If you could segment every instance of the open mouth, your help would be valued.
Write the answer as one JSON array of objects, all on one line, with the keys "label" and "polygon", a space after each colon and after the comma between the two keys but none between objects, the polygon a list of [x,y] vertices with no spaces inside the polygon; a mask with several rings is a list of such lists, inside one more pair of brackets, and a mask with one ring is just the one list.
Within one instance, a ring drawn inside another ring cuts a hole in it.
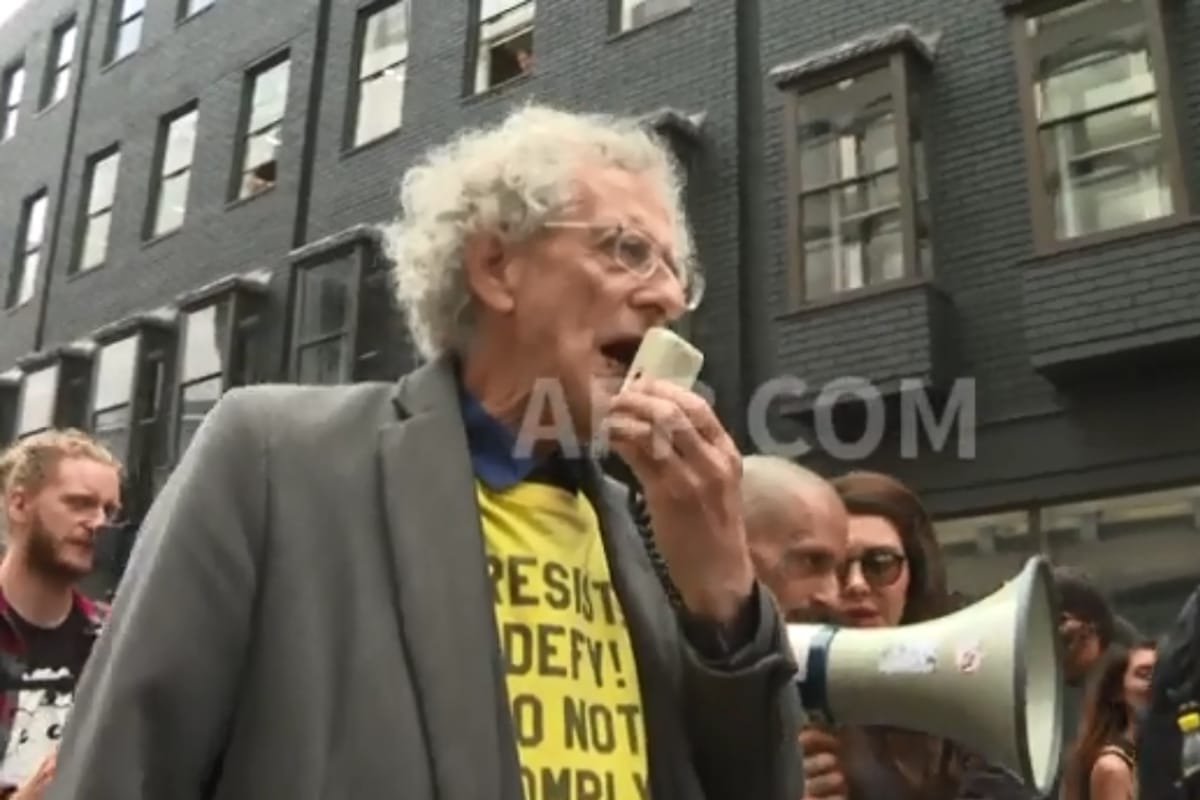
[{"label": "open mouth", "polygon": [[606,361],[607,365],[614,373],[623,376],[627,373],[636,355],[642,340],[640,336],[622,336],[609,341],[602,345],[600,350]]}]

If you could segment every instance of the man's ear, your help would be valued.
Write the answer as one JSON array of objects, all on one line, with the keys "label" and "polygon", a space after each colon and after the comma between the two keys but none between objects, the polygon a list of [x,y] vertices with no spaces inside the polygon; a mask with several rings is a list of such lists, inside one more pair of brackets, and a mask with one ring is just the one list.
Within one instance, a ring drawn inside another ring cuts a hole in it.
[{"label": "man's ear", "polygon": [[510,268],[511,262],[506,244],[499,236],[489,233],[477,233],[469,237],[464,245],[463,262],[468,286],[473,296],[486,307],[502,313],[510,312],[515,304],[513,275]]},{"label": "man's ear", "polygon": [[2,497],[7,519],[16,524],[22,524],[26,522],[30,514],[31,501],[32,499],[25,489],[19,487],[15,487]]}]

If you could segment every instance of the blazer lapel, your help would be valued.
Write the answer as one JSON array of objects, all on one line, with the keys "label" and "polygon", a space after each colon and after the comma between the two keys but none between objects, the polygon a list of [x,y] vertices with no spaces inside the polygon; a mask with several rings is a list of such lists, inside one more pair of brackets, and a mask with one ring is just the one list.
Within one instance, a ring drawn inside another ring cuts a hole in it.
[{"label": "blazer lapel", "polygon": [[397,611],[422,710],[439,800],[491,800],[511,796],[517,781],[516,757],[498,650],[498,638],[469,456],[451,366],[443,361],[430,364],[402,380],[395,401],[404,418],[384,427],[381,434],[381,466],[384,503],[395,571]]}]

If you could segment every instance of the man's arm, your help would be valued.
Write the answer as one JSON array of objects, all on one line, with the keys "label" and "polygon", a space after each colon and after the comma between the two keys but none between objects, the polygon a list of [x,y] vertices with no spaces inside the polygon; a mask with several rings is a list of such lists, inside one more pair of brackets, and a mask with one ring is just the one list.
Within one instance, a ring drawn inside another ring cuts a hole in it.
[{"label": "man's arm", "polygon": [[684,648],[683,703],[696,766],[708,800],[795,800],[803,794],[802,765],[798,736],[802,718],[799,697],[791,682],[795,669],[786,641],[786,630],[766,589],[756,583],[741,621],[747,628],[723,632],[722,636],[684,615],[684,630],[687,643]]},{"label": "man's arm", "polygon": [[235,389],[213,409],[143,523],[110,618],[81,677],[49,797],[53,800],[189,800],[208,796],[206,786],[219,759],[251,628],[258,559],[265,529],[266,438],[258,431],[266,421],[251,419],[249,396]]}]

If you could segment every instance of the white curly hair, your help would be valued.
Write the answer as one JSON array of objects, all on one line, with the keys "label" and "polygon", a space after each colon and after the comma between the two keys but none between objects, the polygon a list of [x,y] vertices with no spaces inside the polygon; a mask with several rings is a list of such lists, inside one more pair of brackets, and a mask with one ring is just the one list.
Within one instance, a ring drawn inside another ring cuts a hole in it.
[{"label": "white curly hair", "polygon": [[479,231],[490,231],[515,241],[529,235],[575,200],[572,183],[577,169],[586,161],[656,177],[675,223],[674,259],[686,284],[695,272],[693,243],[683,206],[680,170],[668,147],[635,118],[598,114],[579,114],[531,103],[510,114],[499,126],[463,131],[451,141],[428,152],[401,180],[399,217],[382,229],[383,248],[391,260],[394,295],[406,319],[412,340],[420,355],[428,361],[446,352],[462,352],[471,335],[474,313],[461,259],[466,238]]}]

